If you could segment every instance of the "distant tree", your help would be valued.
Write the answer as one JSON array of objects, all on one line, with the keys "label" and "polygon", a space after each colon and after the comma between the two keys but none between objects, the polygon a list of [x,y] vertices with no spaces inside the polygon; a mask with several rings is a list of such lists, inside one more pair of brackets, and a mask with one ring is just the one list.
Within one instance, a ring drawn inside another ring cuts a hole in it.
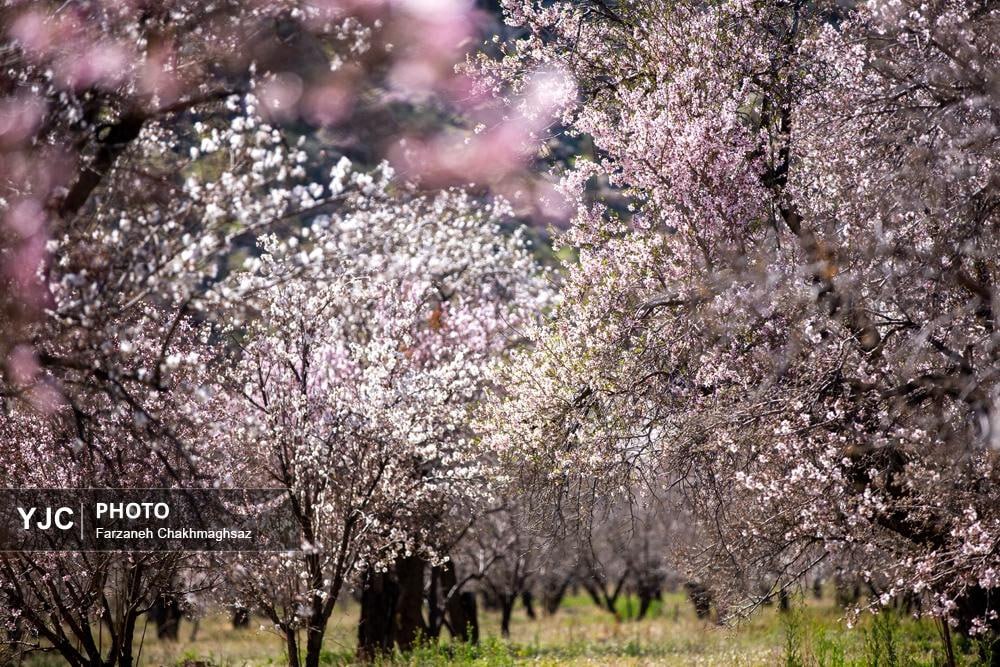
[{"label": "distant tree", "polygon": [[543,537],[529,525],[530,519],[509,497],[504,506],[483,514],[475,524],[462,544],[459,562],[464,564],[465,569],[474,574],[478,588],[491,606],[501,612],[501,636],[509,637],[513,610],[518,600],[531,591],[533,578],[539,562],[545,555]]}]

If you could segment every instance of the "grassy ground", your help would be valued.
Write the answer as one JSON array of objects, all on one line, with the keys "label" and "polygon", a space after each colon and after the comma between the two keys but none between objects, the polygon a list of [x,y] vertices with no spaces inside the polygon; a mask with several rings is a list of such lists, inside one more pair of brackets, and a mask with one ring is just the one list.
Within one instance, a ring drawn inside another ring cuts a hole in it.
[{"label": "grassy ground", "polygon": [[[848,629],[830,600],[800,599],[791,613],[781,614],[769,607],[738,627],[724,628],[696,619],[692,608],[681,593],[667,594],[648,619],[641,622],[616,622],[610,614],[595,607],[588,597],[570,597],[555,616],[530,620],[520,608],[514,614],[509,641],[499,639],[499,614],[487,611],[480,613],[484,639],[478,647],[457,646],[445,640],[439,645],[428,645],[407,656],[392,656],[383,662],[395,665],[622,665],[700,665],[715,666],[774,665],[864,666],[944,665],[944,645],[933,622],[889,615],[863,618],[855,628]],[[255,620],[250,629],[234,631],[225,616],[213,615],[201,620],[196,641],[190,641],[191,623],[182,626],[180,642],[159,642],[152,627],[148,628],[139,661],[142,665],[236,667],[286,664],[282,640]],[[327,633],[324,664],[349,664],[353,655],[357,609],[352,605],[337,610]],[[975,665],[974,647],[957,646],[959,665]],[[51,658],[27,663],[34,667],[61,664]]]}]

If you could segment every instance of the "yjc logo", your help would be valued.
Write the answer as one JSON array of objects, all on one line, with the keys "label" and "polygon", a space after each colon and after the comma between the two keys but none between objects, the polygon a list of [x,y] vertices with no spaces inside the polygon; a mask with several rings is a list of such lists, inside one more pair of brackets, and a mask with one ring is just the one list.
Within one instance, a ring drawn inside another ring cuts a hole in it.
[{"label": "yjc logo", "polygon": [[[48,530],[54,526],[56,528],[60,530],[68,530],[74,527],[74,523],[71,519],[74,514],[73,508],[67,507],[57,507],[59,508],[46,507],[43,515],[36,519],[34,527],[41,530]],[[26,509],[22,507],[17,507],[18,512],[23,520],[25,530],[31,530],[31,521],[39,507],[31,507]]]}]

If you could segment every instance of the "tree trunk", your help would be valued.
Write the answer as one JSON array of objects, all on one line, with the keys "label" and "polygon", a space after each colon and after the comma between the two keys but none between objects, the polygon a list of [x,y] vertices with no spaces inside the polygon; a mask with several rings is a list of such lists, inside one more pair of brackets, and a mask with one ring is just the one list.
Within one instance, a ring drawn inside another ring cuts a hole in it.
[{"label": "tree trunk", "polygon": [[158,596],[151,611],[155,625],[158,639],[174,641],[178,639],[180,622],[182,617],[179,598],[175,595],[165,594]]},{"label": "tree trunk", "polygon": [[526,613],[529,618],[533,620],[537,618],[533,603],[533,593],[529,590],[524,590],[521,595],[522,603],[525,608]]},{"label": "tree trunk", "polygon": [[421,636],[427,637],[427,628],[422,615],[425,561],[415,554],[398,560],[396,564],[396,572],[399,589],[396,619],[396,642],[403,651],[412,650]]},{"label": "tree trunk", "polygon": [[640,602],[638,613],[636,617],[637,621],[644,619],[650,609],[651,603],[654,598],[654,596],[649,590],[644,588],[639,590],[638,594]]},{"label": "tree trunk", "polygon": [[477,607],[476,597],[474,593],[468,591],[460,593],[460,601],[467,623],[469,638],[472,643],[477,644],[479,640],[479,629]]},{"label": "tree trunk", "polygon": [[557,612],[560,605],[565,596],[565,594],[571,583],[572,579],[568,577],[561,581],[561,583],[554,587],[546,586],[543,592],[543,601],[545,610],[548,615],[553,615]]},{"label": "tree trunk", "polygon": [[[120,655],[118,663],[121,667],[130,667],[134,664],[133,645],[133,639],[135,635],[135,630],[138,613],[134,608],[126,611],[124,615],[121,632],[120,647]],[[174,630],[176,639],[176,624]]]},{"label": "tree trunk", "polygon": [[319,667],[322,650],[323,639],[325,632],[325,623],[321,621],[317,620],[315,622],[311,622],[307,630],[306,663],[306,667]]},{"label": "tree trunk", "polygon": [[437,639],[440,635],[442,626],[444,622],[441,597],[447,597],[448,592],[441,580],[441,570],[443,566],[433,566],[430,572],[430,580],[428,590],[428,638]]},{"label": "tree trunk", "polygon": [[513,607],[516,597],[512,595],[504,595],[502,599],[501,620],[501,633],[504,638],[508,638],[510,635],[510,624]]},{"label": "tree trunk", "polygon": [[712,595],[710,591],[700,583],[691,581],[693,582],[686,582],[684,586],[695,608],[696,616],[700,619],[707,619],[711,612]]},{"label": "tree trunk", "polygon": [[250,621],[250,613],[248,609],[244,607],[234,607],[232,621],[233,629],[239,629],[249,627]]},{"label": "tree trunk", "polygon": [[594,586],[587,582],[584,582],[583,585],[585,590],[591,598],[594,604],[601,608],[605,607],[602,597],[598,592]]},{"label": "tree trunk", "polygon": [[399,594],[398,587],[388,574],[367,570],[363,577],[362,584],[360,617],[358,627],[357,655],[360,661],[368,662],[391,650],[395,630],[394,623],[397,599]]},{"label": "tree trunk", "polygon": [[855,604],[860,598],[860,590],[856,583],[848,580],[844,575],[838,572],[834,577],[835,593],[835,597],[837,605],[843,608],[848,608]]},{"label": "tree trunk", "polygon": [[466,606],[463,602],[461,592],[456,589],[458,582],[453,563],[449,561],[440,568],[440,574],[441,594],[446,596],[445,603],[450,627],[453,637],[464,642],[478,642],[478,637],[473,639],[470,632],[471,620],[468,616]]},{"label": "tree trunk", "polygon": [[501,609],[502,605],[499,597],[493,589],[489,586],[484,588],[481,592],[484,606],[485,609],[493,611]]},{"label": "tree trunk", "polygon": [[296,631],[292,628],[285,629],[286,648],[288,655],[288,661],[289,667],[299,667],[300,663],[299,658]]}]

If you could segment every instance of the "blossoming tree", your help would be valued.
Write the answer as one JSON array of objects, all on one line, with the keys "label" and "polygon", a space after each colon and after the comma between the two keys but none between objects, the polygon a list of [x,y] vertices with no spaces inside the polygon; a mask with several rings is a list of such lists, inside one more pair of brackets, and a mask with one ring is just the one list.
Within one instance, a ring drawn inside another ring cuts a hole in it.
[{"label": "blossoming tree", "polygon": [[[329,156],[309,154],[284,132],[283,123],[356,130],[378,110],[418,93],[467,98],[450,65],[474,27],[471,7],[458,3],[431,13],[417,3],[209,2],[11,2],[0,3],[0,389],[3,454],[0,472],[10,485],[103,487],[198,486],[219,483],[218,454],[203,437],[214,399],[216,333],[234,324],[223,319],[249,298],[225,277],[258,236],[334,208],[346,196],[309,180]],[[177,557],[137,558],[126,556],[4,556],[0,618],[16,632],[28,627],[27,649],[57,650],[70,664],[131,664],[136,658],[133,628],[168,585]],[[395,125],[385,136],[374,134],[368,148],[377,155],[401,128]],[[103,643],[98,619],[114,616],[114,642]]]},{"label": "blossoming tree", "polygon": [[[504,236],[496,224],[507,214],[502,203],[485,204],[458,190],[423,195],[404,184],[394,184],[386,165],[373,174],[353,170],[345,158],[332,171],[329,191],[344,195],[336,209],[288,238],[267,237],[261,258],[249,260],[248,270],[234,275],[236,292],[247,295],[253,319],[238,332],[237,359],[220,390],[219,457],[239,481],[288,489],[304,544],[299,554],[246,558],[233,582],[245,605],[261,609],[286,639],[291,664],[299,663],[298,632],[305,632],[305,665],[318,665],[326,623],[346,585],[355,585],[364,570],[380,571],[418,553],[434,560],[438,534],[468,519],[491,490],[489,472],[468,428],[468,412],[485,388],[485,366],[517,338],[517,330],[533,319],[548,290],[519,234]],[[416,601],[418,618],[423,586],[421,575]]]},{"label": "blossoming tree", "polygon": [[[580,203],[574,225],[562,241],[579,250],[579,262],[568,267],[563,303],[553,321],[531,333],[537,345],[503,372],[508,398],[491,412],[492,443],[533,480],[562,492],[578,477],[628,487],[662,469],[700,510],[716,580],[750,582],[763,578],[782,588],[823,559],[859,563],[887,600],[904,591],[926,596],[934,613],[969,633],[997,632],[998,504],[995,301],[998,198],[996,134],[1000,113],[995,62],[1000,44],[996,5],[975,1],[829,3],[817,2],[536,2],[507,0],[507,19],[528,29],[499,59],[478,62],[483,83],[499,93],[518,89],[527,71],[558,68],[576,77],[581,99],[564,110],[567,132],[593,135],[598,160],[579,163],[564,176],[564,187]],[[627,210],[587,200],[586,180],[597,174],[611,180],[630,200]]]},{"label": "blossoming tree", "polygon": [[[257,98],[234,96],[211,109],[228,117],[224,122],[181,124],[150,122],[103,180],[99,201],[47,243],[46,251],[59,260],[38,266],[35,280],[46,284],[45,311],[15,324],[2,377],[3,419],[0,428],[5,449],[0,474],[12,486],[43,488],[149,488],[208,485],[216,481],[200,431],[216,355],[209,344],[213,319],[236,294],[226,292],[218,281],[240,239],[270,228],[304,205],[293,184],[304,177],[300,151],[288,149],[280,135],[252,112]],[[48,646],[70,664],[131,664],[138,657],[133,645],[138,620],[155,606],[159,598],[192,592],[174,577],[189,560],[182,554],[79,553],[49,554],[4,554],[0,582],[4,624],[24,638],[18,645],[28,651]],[[182,144],[196,146],[181,158],[185,174],[177,178],[176,163],[163,164],[163,153]],[[102,643],[102,622],[109,628],[111,640]]]}]

